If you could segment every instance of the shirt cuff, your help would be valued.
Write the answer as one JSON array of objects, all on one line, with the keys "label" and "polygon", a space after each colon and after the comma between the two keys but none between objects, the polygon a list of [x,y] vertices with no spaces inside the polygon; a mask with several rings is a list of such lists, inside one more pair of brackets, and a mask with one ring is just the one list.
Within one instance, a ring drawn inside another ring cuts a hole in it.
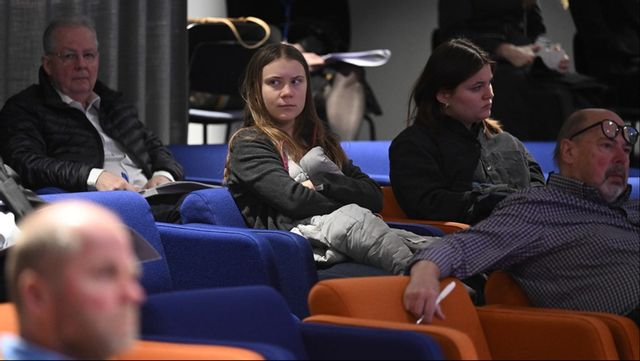
[{"label": "shirt cuff", "polygon": [[172,182],[175,182],[175,179],[171,173],[167,171],[155,171],[152,176],[152,177],[159,176],[163,176],[167,178]]},{"label": "shirt cuff", "polygon": [[[434,262],[438,267],[440,274],[440,278],[443,278],[452,275],[454,262],[451,254],[447,252],[447,249],[441,246],[430,246],[416,253],[410,261],[408,266],[406,270],[408,274],[412,266],[417,262],[422,260]],[[442,240],[438,241],[442,243]]]},{"label": "shirt cuff", "polygon": [[95,190],[96,186],[97,180],[104,170],[105,169],[93,168],[90,172],[89,176],[87,180],[87,185],[90,191],[91,190]]}]

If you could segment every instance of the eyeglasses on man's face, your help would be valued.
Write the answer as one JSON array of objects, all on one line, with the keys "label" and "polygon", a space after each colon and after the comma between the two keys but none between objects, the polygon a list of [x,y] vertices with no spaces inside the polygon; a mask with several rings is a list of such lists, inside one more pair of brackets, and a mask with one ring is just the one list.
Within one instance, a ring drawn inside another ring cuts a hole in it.
[{"label": "eyeglasses on man's face", "polygon": [[57,53],[49,53],[49,55],[55,56],[59,58],[64,64],[75,63],[79,62],[81,57],[85,63],[92,64],[97,60],[98,56],[98,51],[87,51],[80,54],[76,52],[70,51],[64,51]]},{"label": "eyeglasses on man's face", "polygon": [[600,126],[603,133],[607,138],[611,139],[615,139],[618,134],[621,133],[625,141],[631,145],[633,145],[637,142],[638,138],[638,130],[628,125],[621,126],[612,120],[608,119],[603,120],[578,131],[569,137],[569,141],[570,140],[579,135],[594,127]]}]

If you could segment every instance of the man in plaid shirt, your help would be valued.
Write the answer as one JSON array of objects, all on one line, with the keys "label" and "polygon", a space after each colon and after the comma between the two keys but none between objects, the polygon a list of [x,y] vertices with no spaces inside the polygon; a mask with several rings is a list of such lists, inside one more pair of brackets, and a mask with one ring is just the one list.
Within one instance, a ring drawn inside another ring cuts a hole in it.
[{"label": "man in plaid shirt", "polygon": [[490,217],[467,230],[445,237],[416,254],[407,268],[412,278],[404,293],[404,307],[416,316],[424,316],[425,322],[430,322],[434,314],[439,317],[445,316],[435,302],[439,292],[439,279],[450,276],[462,279],[478,273],[499,269],[506,270],[522,288],[533,306],[606,312],[629,316],[637,322],[640,303],[640,201],[628,199],[632,187],[627,184],[631,149],[639,137],[637,130],[625,124],[616,113],[604,109],[582,109],[571,115],[560,130],[554,156],[560,170],[560,174],[550,174],[546,187],[534,188],[516,193],[503,201],[496,207]]}]

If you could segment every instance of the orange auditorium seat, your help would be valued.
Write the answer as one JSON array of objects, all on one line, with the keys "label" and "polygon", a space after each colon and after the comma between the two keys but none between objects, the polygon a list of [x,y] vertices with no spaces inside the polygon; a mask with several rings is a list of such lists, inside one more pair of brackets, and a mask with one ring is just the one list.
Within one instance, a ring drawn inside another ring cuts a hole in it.
[{"label": "orange auditorium seat", "polygon": [[[235,347],[213,345],[195,344],[187,344],[141,340],[137,340],[131,348],[113,358],[116,360],[265,360],[262,356],[257,353],[246,349]],[[15,309],[12,303],[0,303],[0,332],[18,334],[18,324]]]},{"label": "orange auditorium seat", "polygon": [[[611,333],[605,323],[597,318],[585,315],[565,313],[549,313],[493,307],[475,307],[459,280],[448,278],[442,281],[441,287],[453,281],[459,284],[440,305],[446,316],[444,320],[437,319],[430,325],[415,325],[416,318],[404,310],[402,301],[404,290],[409,280],[407,276],[389,276],[339,279],[320,281],[312,290],[309,297],[309,304],[312,316],[304,322],[320,322],[400,329],[418,330],[436,338],[447,358],[468,359],[580,359],[586,358],[605,359],[618,359],[618,353]],[[458,337],[442,341],[448,336],[442,329],[453,331],[449,334]]]},{"label": "orange auditorium seat", "polygon": [[494,271],[489,276],[485,288],[485,301],[489,307],[495,307],[517,309],[521,308],[528,311],[567,313],[573,313],[585,315],[598,318],[608,326],[613,336],[621,360],[640,360],[640,332],[637,325],[631,320],[625,317],[608,313],[594,312],[585,312],[557,309],[537,308],[531,307],[530,303],[525,293],[522,289],[511,277],[506,271]]},{"label": "orange auditorium seat", "polygon": [[469,225],[463,223],[446,221],[439,221],[423,220],[408,218],[398,203],[391,187],[389,186],[382,186],[381,188],[383,195],[383,208],[380,214],[386,222],[412,223],[430,225],[440,228],[445,233],[451,233],[469,228]]}]

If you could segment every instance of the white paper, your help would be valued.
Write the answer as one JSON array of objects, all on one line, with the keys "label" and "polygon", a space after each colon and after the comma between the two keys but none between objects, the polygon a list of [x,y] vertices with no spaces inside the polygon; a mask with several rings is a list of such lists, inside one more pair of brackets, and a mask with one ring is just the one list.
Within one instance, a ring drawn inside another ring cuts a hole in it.
[{"label": "white paper", "polygon": [[545,65],[550,69],[554,70],[558,70],[559,68],[558,66],[562,59],[564,59],[566,54],[562,49],[558,50],[551,48],[545,48],[540,50],[537,54],[542,60]]},{"label": "white paper", "polygon": [[391,56],[391,51],[388,49],[376,49],[374,50],[354,52],[330,53],[322,56],[325,62],[340,61],[363,67],[375,67],[383,65],[387,63]]}]

